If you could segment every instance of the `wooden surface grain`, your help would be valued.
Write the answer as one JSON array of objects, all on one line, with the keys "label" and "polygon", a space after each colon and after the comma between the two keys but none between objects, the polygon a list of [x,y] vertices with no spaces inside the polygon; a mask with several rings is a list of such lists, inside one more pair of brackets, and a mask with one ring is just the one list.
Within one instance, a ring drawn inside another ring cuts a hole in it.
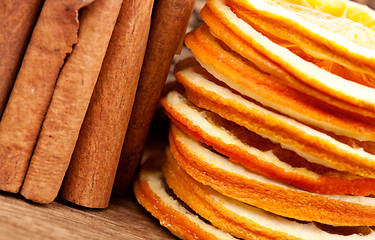
[{"label": "wooden surface grain", "polygon": [[108,208],[103,210],[96,210],[83,208],[72,205],[60,199],[48,205],[41,205],[32,203],[24,200],[17,195],[0,192],[0,239],[57,239],[61,240],[68,239],[124,239],[131,240],[152,239],[156,240],[167,239],[177,239],[165,229],[160,227],[158,221],[155,219],[138,204],[133,196],[118,198],[113,198]]},{"label": "wooden surface grain", "polygon": [[354,0],[354,1],[359,3],[368,5],[370,8],[375,9],[375,0]]}]

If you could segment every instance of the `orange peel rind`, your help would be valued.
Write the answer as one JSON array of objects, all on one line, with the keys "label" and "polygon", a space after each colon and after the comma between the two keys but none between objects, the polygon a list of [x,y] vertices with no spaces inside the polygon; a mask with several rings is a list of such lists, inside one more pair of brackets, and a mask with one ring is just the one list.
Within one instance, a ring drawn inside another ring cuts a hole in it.
[{"label": "orange peel rind", "polygon": [[176,236],[183,239],[202,239],[223,240],[236,239],[224,232],[203,221],[195,214],[190,211],[177,199],[168,192],[168,188],[164,182],[161,170],[161,159],[155,159],[151,158],[143,166],[138,176],[135,180],[133,186],[135,195],[139,203],[155,217],[160,221],[160,224],[168,229]]},{"label": "orange peel rind", "polygon": [[[356,114],[367,117],[375,118],[375,112],[371,110],[360,107],[326,94],[305,84],[283,68],[276,62],[266,56],[233,32],[213,11],[206,6],[201,10],[201,15],[205,22],[210,28],[211,33],[221,40],[235,52],[239,53],[242,56],[247,59],[263,71],[278,78],[282,82],[287,84],[308,96],[318,99],[323,102],[337,108]],[[186,41],[188,47],[192,48],[188,41]],[[200,52],[195,52],[196,55]]]},{"label": "orange peel rind", "polygon": [[[266,56],[272,61],[280,66],[295,78],[283,78],[279,79],[307,94],[311,94],[315,97],[326,100],[325,94],[356,107],[363,109],[361,114],[373,115],[375,108],[375,89],[367,87],[345,79],[329,72],[311,63],[306,61],[297,55],[285,48],[273,42],[268,38],[257,31],[239,17],[226,5],[224,0],[208,0],[207,5],[210,9],[220,21],[233,31],[239,37],[247,43],[247,44]],[[232,43],[226,42],[230,48]]]},{"label": "orange peel rind", "polygon": [[[236,53],[230,52],[223,47],[220,41],[211,35],[207,26],[203,25],[190,33],[186,38],[186,42],[195,55],[195,57],[204,68],[219,80],[240,93],[247,96],[264,105],[272,108],[300,121],[331,132],[360,140],[364,140],[375,141],[375,127],[374,120],[356,116],[345,111],[341,111],[328,106],[322,102],[308,97],[303,93],[296,90],[281,83],[274,77],[257,70],[244,60]],[[179,65],[187,65],[182,63]]]},{"label": "orange peel rind", "polygon": [[271,140],[280,143],[283,148],[293,151],[310,161],[342,171],[348,172],[365,177],[371,178],[375,178],[375,155],[367,152],[360,148],[355,148],[341,142],[326,134],[278,113],[265,108],[233,92],[229,89],[219,85],[209,79],[204,75],[200,74],[189,69],[186,69],[176,72],[177,80],[185,87],[187,99],[197,106],[214,112],[226,119],[245,127],[251,131]]},{"label": "orange peel rind", "polygon": [[[315,166],[296,154],[281,148],[279,145],[267,140],[232,122],[227,121],[213,113],[198,108],[190,103],[184,95],[173,89],[161,98],[161,103],[172,122],[199,141],[212,147],[220,153],[228,157],[232,162],[236,162],[253,171],[276,180],[286,182],[297,187],[311,192],[327,194],[346,194],[367,196],[375,193],[375,179],[371,178],[363,178],[352,174],[340,172],[320,166]],[[297,166],[290,165],[297,163]]]},{"label": "orange peel rind", "polygon": [[173,155],[179,165],[191,176],[197,181],[209,186],[226,196],[265,210],[276,214],[282,216],[305,221],[314,221],[325,224],[344,226],[371,226],[375,225],[375,199],[367,197],[340,195],[326,195],[310,193],[262,176],[249,171],[237,164],[230,162],[226,157],[219,155],[204,147],[193,138],[189,136],[173,125],[170,130],[170,148]]},{"label": "orange peel rind", "polygon": [[[349,68],[370,74],[375,77],[375,38],[375,12],[367,7],[350,1],[335,0],[327,1],[312,1],[308,2],[283,0],[231,0],[226,2],[236,14],[251,25],[255,25],[263,31],[295,44],[314,56],[319,58],[332,60]],[[335,16],[330,13],[335,11]]]},{"label": "orange peel rind", "polygon": [[202,184],[196,181],[181,168],[174,159],[170,151],[167,151],[167,160],[163,165],[163,172],[167,183],[177,196],[196,212],[214,225],[235,236],[241,239],[263,239],[274,240],[278,239],[309,240],[359,240],[372,239],[375,234],[369,227],[352,227],[348,228],[342,227],[338,227],[335,232],[329,232],[325,231],[317,224],[310,222],[299,222],[281,217],[227,197],[209,187]]}]

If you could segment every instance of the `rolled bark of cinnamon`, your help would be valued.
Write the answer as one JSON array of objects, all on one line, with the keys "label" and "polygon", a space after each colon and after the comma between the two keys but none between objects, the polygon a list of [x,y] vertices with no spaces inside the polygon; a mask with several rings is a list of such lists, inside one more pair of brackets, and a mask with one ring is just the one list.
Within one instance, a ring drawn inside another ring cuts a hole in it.
[{"label": "rolled bark of cinnamon", "polygon": [[130,116],[147,42],[151,19],[153,0],[124,0],[108,49],[97,84],[93,93],[90,103],[69,168],[65,177],[61,192],[62,197],[73,203],[91,208],[104,208],[108,205],[125,135]]},{"label": "rolled bark of cinnamon", "polygon": [[28,42],[41,8],[43,0],[4,0],[0,2],[0,12],[2,13],[0,16],[0,74],[0,119],[1,117],[17,74]]},{"label": "rolled bark of cinnamon", "polygon": [[189,19],[193,10],[195,0],[158,0],[154,9],[152,19],[151,29],[144,61],[133,108],[122,151],[114,186],[114,194],[123,195],[127,193],[140,160],[146,140],[151,121],[167,77],[174,56],[185,34]]},{"label": "rolled bark of cinnamon", "polygon": [[78,35],[78,42],[61,70],[45,119],[22,186],[21,193],[24,197],[35,202],[42,203],[48,203],[54,200],[58,193],[77,141],[80,130],[95,86],[120,9],[123,0],[96,0],[82,10],[80,16],[80,25]]},{"label": "rolled bark of cinnamon", "polygon": [[78,19],[78,10],[83,7],[92,2],[92,0],[68,0],[64,1],[46,0],[34,29],[23,60],[22,64],[0,123],[0,190],[12,192],[18,192],[24,179],[30,158],[39,134],[40,128],[52,96],[58,74],[67,54],[71,52],[73,44],[77,43]]}]

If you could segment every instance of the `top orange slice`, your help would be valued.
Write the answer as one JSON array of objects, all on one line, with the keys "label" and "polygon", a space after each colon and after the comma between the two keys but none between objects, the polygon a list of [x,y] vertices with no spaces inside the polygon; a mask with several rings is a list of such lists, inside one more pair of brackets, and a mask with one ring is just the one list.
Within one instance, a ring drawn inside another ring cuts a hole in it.
[{"label": "top orange slice", "polygon": [[246,21],[256,25],[256,27],[280,38],[291,42],[297,45],[313,56],[317,58],[335,61],[351,69],[361,71],[371,75],[375,77],[375,12],[364,6],[348,1],[339,0],[329,1],[321,1],[317,0],[313,1],[291,0],[263,0],[259,1],[249,0],[234,0],[227,4],[235,9],[234,12],[238,13],[237,10],[246,11]]},{"label": "top orange slice", "polygon": [[287,2],[304,6],[309,7],[334,16],[339,17],[344,17],[359,23],[371,29],[375,30],[375,15],[373,10],[364,5],[357,3],[353,1],[345,0],[329,0],[331,1],[323,0],[284,0]]},{"label": "top orange slice", "polygon": [[[258,30],[264,34],[277,44],[284,46],[302,58],[330,72],[340,76],[348,80],[353,81],[371,87],[375,88],[375,79],[373,70],[368,71],[361,65],[361,62],[353,62],[351,58],[346,58],[341,55],[324,43],[323,44],[307,35],[304,37],[305,31],[301,32],[291,31],[282,23],[277,23],[275,28],[275,21],[266,17],[260,16],[252,11],[234,5],[230,5],[235,13]],[[333,16],[319,11],[302,6],[297,5],[294,9],[298,14],[302,12],[304,17],[310,14],[304,14],[306,11],[316,17],[314,22],[318,25],[322,25],[323,20],[328,19],[329,24],[325,24],[321,27],[337,32],[340,36],[347,37],[360,44],[372,44],[372,41],[363,41],[367,38],[364,36],[358,39],[357,36],[365,35],[369,31],[368,38],[371,39],[374,32],[356,22],[354,27],[352,21],[346,18]],[[337,7],[331,7],[332,11],[338,14],[337,9],[341,9],[341,6]],[[321,4],[325,11],[329,11],[325,7],[325,2]],[[341,32],[337,28],[341,25],[345,25],[344,27],[340,28]],[[347,13],[339,11],[343,16]],[[307,20],[310,21],[314,18],[308,17]],[[320,4],[315,6],[320,9]],[[307,2],[304,4],[310,6]]]},{"label": "top orange slice", "polygon": [[[368,111],[364,116],[370,116],[375,109],[375,90],[333,74],[306,60],[284,47],[279,45],[266,36],[259,32],[257,27],[253,28],[253,25],[242,19],[243,15],[239,16],[235,14],[234,9],[237,3],[241,4],[240,9],[245,11],[245,16],[250,16],[250,9],[249,5],[260,5],[265,8],[262,13],[256,16],[262,17],[266,14],[273,16],[267,13],[273,9],[275,13],[280,15],[279,11],[284,13],[286,19],[294,12],[292,10],[290,14],[285,12],[282,7],[276,6],[273,1],[258,1],[254,4],[252,0],[237,1],[237,0],[228,1],[220,0],[207,0],[207,6],[221,22],[247,44],[264,55],[294,77],[293,79],[285,78],[278,76],[283,81],[303,92],[307,88],[302,85],[308,86],[315,90],[345,102],[351,105]],[[366,65],[374,63],[375,58],[371,57],[366,61],[354,60],[353,55],[359,56],[354,50],[363,49],[367,50],[360,52],[368,55],[372,52],[375,53],[373,49],[363,47],[347,40],[339,35],[334,33],[329,33],[337,37],[331,43],[323,37],[319,37],[325,41],[306,41],[315,45],[324,48],[323,53],[329,52],[336,47],[347,53],[351,53],[350,60],[370,71],[373,67]],[[274,21],[271,21],[275,28],[281,25],[285,26],[284,19],[281,23],[276,21],[281,17],[276,17]],[[294,37],[292,27],[285,28],[290,35],[288,40]],[[323,30],[315,34],[317,38],[324,33],[329,31]],[[304,28],[301,39],[309,35]],[[289,21],[291,25],[297,25],[294,19]],[[335,49],[331,56],[338,56],[337,52]],[[350,43],[349,49],[343,47],[347,43]],[[235,51],[247,58],[242,51]],[[340,41],[345,44],[335,44],[336,40],[340,43]],[[320,95],[314,94],[315,98]],[[311,91],[305,93],[310,95]],[[222,36],[217,36],[220,40]],[[344,53],[343,57],[347,57]],[[273,5],[267,3],[274,3]]]}]

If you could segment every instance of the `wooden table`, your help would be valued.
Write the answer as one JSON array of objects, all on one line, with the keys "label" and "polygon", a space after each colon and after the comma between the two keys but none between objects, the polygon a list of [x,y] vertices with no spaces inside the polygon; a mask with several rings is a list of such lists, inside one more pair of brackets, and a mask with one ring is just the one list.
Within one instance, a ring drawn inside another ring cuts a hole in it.
[{"label": "wooden table", "polygon": [[160,240],[177,239],[164,228],[160,227],[159,222],[155,219],[138,204],[133,196],[118,198],[113,198],[108,209],[100,210],[87,209],[74,206],[60,199],[48,205],[42,205],[36,204],[26,201],[19,196],[2,192],[0,195],[0,239],[14,240],[23,239],[57,239],[61,240],[84,239],[109,239],[136,240],[149,239]]}]

